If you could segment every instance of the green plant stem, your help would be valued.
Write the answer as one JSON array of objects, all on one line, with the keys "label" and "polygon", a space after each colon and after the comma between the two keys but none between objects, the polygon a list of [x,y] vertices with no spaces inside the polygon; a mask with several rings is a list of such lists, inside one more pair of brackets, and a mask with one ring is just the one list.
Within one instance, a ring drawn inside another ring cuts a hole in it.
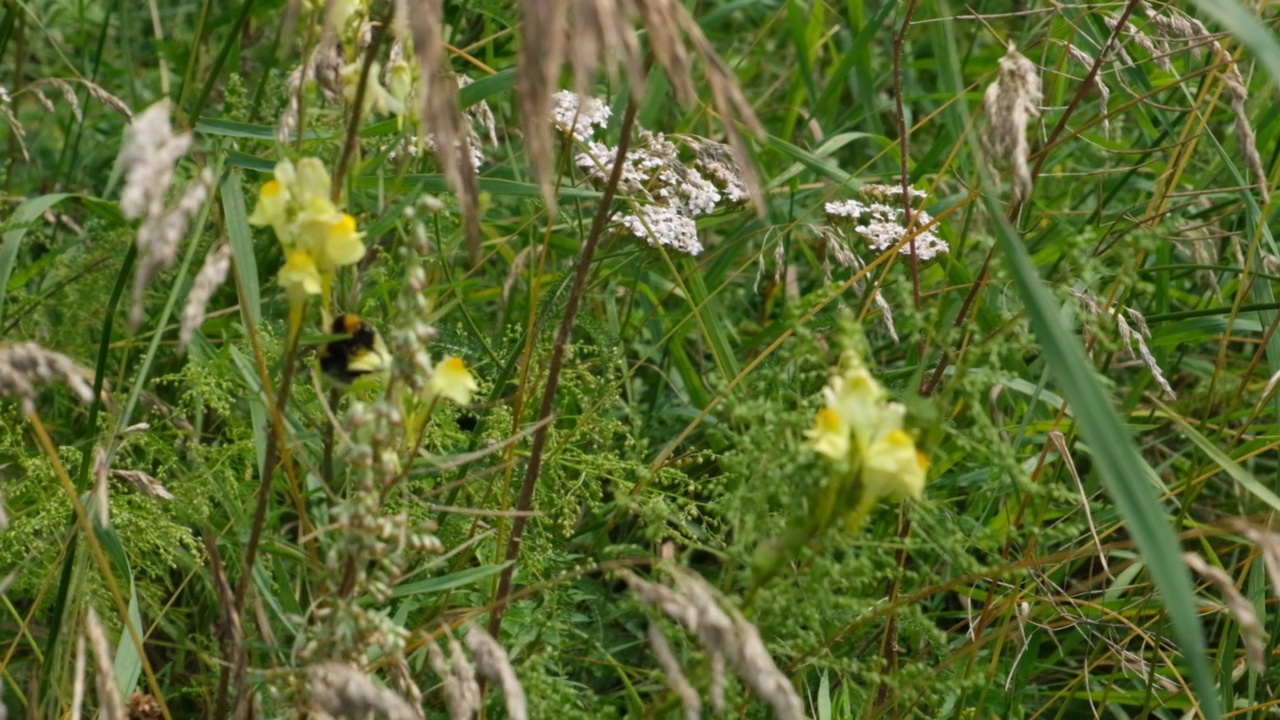
[{"label": "green plant stem", "polygon": [[30,408],[26,415],[73,508],[77,522],[89,546],[100,573],[116,606],[121,622],[134,645],[153,696],[165,718],[171,720],[172,716],[164,700],[161,686],[144,650],[141,629],[136,627],[131,620],[127,604],[111,566],[95,534],[92,523],[69,474],[48,431],[35,410]]},{"label": "green plant stem", "polygon": [[[919,312],[921,305],[921,295],[919,275],[919,260],[917,252],[916,234],[913,229],[910,188],[908,131],[903,100],[902,79],[902,58],[906,34],[909,29],[917,0],[908,0],[900,30],[895,36],[893,43],[893,77],[895,102],[899,136],[900,162],[900,179],[902,194],[903,218],[903,226],[910,237],[911,269],[914,307]],[[924,340],[922,335],[920,343],[921,356],[924,349]]]},{"label": "green plant stem", "polygon": [[511,581],[540,472],[542,457],[546,442],[556,394],[570,337],[575,324],[576,315],[590,275],[593,258],[611,211],[611,204],[621,178],[638,107],[633,97],[628,102],[620,127],[620,137],[611,174],[604,188],[598,209],[582,250],[574,280],[552,352],[547,379],[538,418],[540,426],[535,434],[517,508],[518,513],[513,520],[511,533],[506,547],[505,560],[508,564],[500,576],[489,626],[490,635],[498,639],[511,587]]},{"label": "green plant stem", "polygon": [[[284,432],[284,419],[299,354],[300,324],[292,324],[284,360],[279,394],[275,401],[276,431],[268,434],[255,511],[232,609],[233,613],[232,622],[242,616],[264,527],[272,490],[275,468],[280,458]],[[238,715],[245,697],[244,693],[247,667],[247,649],[242,638],[237,646],[230,666],[224,666],[219,688],[216,717],[224,718],[228,669],[234,678],[234,708]]]}]

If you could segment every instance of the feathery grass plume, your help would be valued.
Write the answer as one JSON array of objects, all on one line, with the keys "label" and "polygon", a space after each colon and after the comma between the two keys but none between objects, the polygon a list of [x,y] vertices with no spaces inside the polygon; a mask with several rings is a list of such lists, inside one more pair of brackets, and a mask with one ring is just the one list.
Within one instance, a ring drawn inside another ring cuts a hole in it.
[{"label": "feathery grass plume", "polygon": [[293,141],[302,117],[302,104],[310,84],[314,81],[326,103],[337,103],[343,99],[343,89],[341,70],[344,64],[338,38],[332,32],[326,32],[304,62],[291,72],[286,82],[289,93],[289,99],[277,125],[275,138],[283,145]]},{"label": "feathery grass plume", "polygon": [[[1071,295],[1075,297],[1086,312],[1097,317],[1108,317],[1114,319],[1120,339],[1126,349],[1132,352],[1136,349],[1138,357],[1147,368],[1163,391],[1173,399],[1176,395],[1145,341],[1152,335],[1143,315],[1135,309],[1127,308],[1123,314],[1115,308],[1106,306],[1089,291],[1071,290]],[[1137,327],[1136,332],[1125,318],[1126,313]]]},{"label": "feathery grass plume", "polygon": [[555,212],[556,198],[550,181],[552,148],[550,130],[544,119],[552,114],[552,96],[560,73],[564,40],[566,32],[562,0],[521,0],[521,15],[523,28],[517,66],[518,83],[517,87],[522,129],[529,160],[535,179],[539,182],[546,205]]},{"label": "feathery grass plume", "polygon": [[[23,91],[31,91],[48,112],[54,112],[55,108],[40,88],[51,85],[58,90],[78,121],[83,121],[83,110],[72,83],[76,83],[85,87],[92,98],[101,102],[109,108],[128,119],[133,121],[133,115],[126,103],[100,86],[86,79],[72,77],[70,81],[60,78],[43,78],[30,83]],[[0,97],[6,102],[8,97]]]},{"label": "feathery grass plume", "polygon": [[1163,391],[1171,398],[1177,398],[1176,394],[1165,377],[1163,372],[1150,350],[1146,341],[1151,335],[1144,318],[1137,310],[1130,308],[1125,311],[1135,322],[1138,327],[1137,332],[1133,331],[1123,314],[1115,313],[1118,331],[1121,339],[1127,347],[1132,348],[1136,346],[1139,357]]},{"label": "feathery grass plume", "polygon": [[467,660],[458,641],[450,636],[448,643],[450,652],[449,659],[434,641],[426,644],[430,664],[433,670],[442,679],[445,704],[448,710],[451,720],[470,720],[475,717],[481,708],[480,688],[476,678],[474,669]]},{"label": "feathery grass plume", "polygon": [[[816,232],[825,242],[828,250],[823,259],[823,270],[824,282],[830,283],[832,279],[832,270],[830,260],[833,256],[842,267],[850,268],[856,274],[867,265],[853,249],[845,232],[840,228],[827,225],[821,225],[814,228]],[[898,341],[892,308],[877,283],[872,291],[873,302],[881,309],[883,322],[892,339]],[[857,211],[846,203],[861,204],[856,201],[844,201],[839,203],[827,203],[828,217],[833,217],[832,209],[835,209],[834,217],[847,219],[851,216],[846,213],[853,213],[853,217],[857,216]],[[863,292],[867,282],[864,278],[854,282],[853,287],[857,292]],[[909,253],[909,245],[904,245],[905,250]],[[775,259],[780,270],[780,259]],[[945,246],[945,241],[938,240]]]},{"label": "feathery grass plume", "polygon": [[175,164],[185,155],[192,145],[192,135],[188,133],[173,134],[170,117],[171,105],[167,100],[162,100],[150,106],[134,119],[126,131],[120,161],[126,173],[125,185],[121,195],[121,207],[126,218],[131,219],[162,214],[164,207],[164,197],[172,183]]},{"label": "feathery grass plume", "polygon": [[800,720],[805,717],[802,701],[787,678],[778,668],[761,639],[758,629],[733,608],[723,609],[715,598],[715,591],[698,575],[678,566],[668,564],[661,566],[673,577],[675,589],[644,580],[630,571],[620,571],[619,575],[641,602],[655,607],[696,635],[705,652],[713,658],[718,655],[731,667],[746,686],[773,706],[776,716],[782,720]]},{"label": "feathery grass plume", "polygon": [[1042,93],[1038,68],[1010,43],[1005,56],[1001,58],[996,80],[988,87],[984,95],[984,108],[986,123],[982,136],[983,144],[990,160],[1009,157],[1014,177],[1014,199],[1021,202],[1030,196],[1033,180],[1028,163],[1030,148],[1027,138],[1027,126],[1030,119],[1039,116]]},{"label": "feathery grass plume", "polygon": [[1267,633],[1259,619],[1252,603],[1240,593],[1230,575],[1220,568],[1211,565],[1197,553],[1188,552],[1183,554],[1183,559],[1192,570],[1206,579],[1221,593],[1227,610],[1240,626],[1240,637],[1245,647],[1247,662],[1254,671],[1261,673],[1265,668],[1265,640]]},{"label": "feathery grass plume", "polygon": [[[458,197],[462,210],[469,252],[473,264],[479,261],[482,240],[480,228],[476,172],[471,160],[470,137],[463,131],[458,96],[458,82],[447,67],[443,34],[444,28],[442,0],[420,0],[408,4],[408,21],[412,36],[414,51],[419,63],[422,107],[419,132],[425,144],[428,134],[434,135],[434,149],[443,173]],[[533,29],[525,25],[525,36]]]},{"label": "feathery grass plume", "polygon": [[425,720],[425,715],[422,709],[423,701],[423,694],[420,688],[413,678],[411,669],[403,656],[398,656],[391,659],[388,674],[391,685],[408,703],[415,713],[418,720]]},{"label": "feathery grass plume", "polygon": [[701,699],[681,669],[669,642],[656,622],[650,621],[647,628],[646,635],[651,650],[671,689],[680,699],[687,720],[697,720],[701,717],[702,707]]},{"label": "feathery grass plume", "polygon": [[[1263,204],[1269,202],[1270,192],[1268,178],[1257,148],[1256,135],[1247,115],[1245,104],[1248,98],[1247,85],[1233,56],[1200,21],[1169,5],[1164,6],[1164,14],[1157,11],[1145,3],[1141,3],[1150,25],[1159,31],[1166,56],[1168,52],[1168,39],[1183,40],[1192,54],[1198,57],[1202,47],[1207,47],[1211,56],[1225,67],[1221,73],[1229,96],[1242,156],[1253,177]],[[1172,69],[1166,58],[1163,65],[1167,69]]]},{"label": "feathery grass plume", "polygon": [[176,206],[166,209],[165,198],[173,183],[177,163],[190,150],[193,140],[191,132],[174,134],[170,122],[170,105],[166,99],[154,104],[137,117],[127,130],[121,156],[121,163],[126,172],[125,185],[121,194],[121,206],[126,219],[142,219],[136,238],[138,258],[134,282],[130,327],[136,329],[142,319],[142,300],[147,287],[156,274],[171,267],[176,260],[179,243],[186,233],[191,219],[203,205],[213,180],[211,171],[206,167],[195,181],[189,182]]},{"label": "feathery grass plume", "polygon": [[231,264],[231,250],[229,244],[223,243],[207,254],[203,264],[194,280],[185,305],[179,335],[179,351],[184,350],[205,320],[207,305],[213,294],[225,281]]},{"label": "feathery grass plume", "polygon": [[1280,535],[1268,529],[1252,526],[1242,519],[1236,518],[1231,523],[1232,529],[1257,546],[1261,555],[1271,583],[1273,595],[1280,599]]},{"label": "feathery grass plume", "polygon": [[[1091,84],[1098,93],[1102,128],[1104,137],[1110,137],[1110,122],[1108,116],[1108,107],[1111,91],[1102,78],[1101,70],[1094,76]],[[1063,43],[1069,57],[1087,69],[1093,68],[1094,58],[1070,42]]]},{"label": "feathery grass plume", "polygon": [[104,720],[127,720],[125,708],[117,687],[113,662],[113,651],[109,644],[103,627],[95,610],[91,606],[86,613],[84,632],[88,639],[95,660],[95,678],[99,704],[99,715]]},{"label": "feathery grass plume", "polygon": [[213,182],[212,171],[207,167],[202,169],[198,178],[188,183],[176,205],[155,215],[148,213],[139,228],[137,238],[139,252],[133,290],[133,300],[130,316],[130,326],[136,329],[142,319],[144,292],[156,274],[173,266],[177,258],[177,253],[180,242],[187,234],[191,220],[200,210],[207,198]]},{"label": "feathery grass plume", "polygon": [[155,478],[146,472],[135,470],[126,470],[112,469],[110,475],[122,479],[129,483],[141,493],[149,497],[166,500],[173,500],[174,496]]},{"label": "feathery grass plume", "polygon": [[[572,0],[573,25],[575,30],[569,52],[576,94],[584,96],[589,93],[594,81],[600,57],[606,58],[606,69],[612,76],[616,69],[611,61],[619,58],[627,78],[636,79],[644,76],[641,51],[636,36],[631,30],[633,15],[629,7],[614,0]],[[642,85],[636,96],[642,93]]]},{"label": "feathery grass plume", "polygon": [[505,697],[508,716],[511,720],[528,720],[527,702],[524,690],[516,675],[506,652],[498,642],[484,630],[477,626],[472,626],[468,632],[466,639],[467,647],[471,651],[477,673],[489,682],[501,689]]},{"label": "feathery grass plume", "polygon": [[83,121],[83,113],[78,99],[73,88],[64,80],[57,78],[48,78],[40,82],[45,82],[51,84],[59,90],[62,95],[64,100],[71,108],[73,114],[77,121]]},{"label": "feathery grass plume", "polygon": [[312,705],[336,720],[347,718],[361,720],[375,715],[393,720],[418,720],[420,713],[395,692],[377,685],[366,675],[350,664],[335,662],[327,662],[308,667],[309,699]]},{"label": "feathery grass plume", "polygon": [[47,350],[32,341],[0,346],[0,397],[13,397],[19,400],[25,414],[33,411],[38,386],[45,385],[56,381],[65,382],[80,400],[87,404],[93,401],[92,373],[65,355]]},{"label": "feathery grass plume", "polygon": [[12,97],[7,88],[0,86],[0,113],[4,118],[9,127],[13,137],[22,153],[24,161],[29,162],[30,158],[29,153],[24,141],[25,135],[25,130],[14,114],[12,108]]},{"label": "feathery grass plume", "polygon": [[[760,136],[764,131],[730,70],[719,58],[695,20],[681,4],[672,0],[651,0],[604,4],[601,0],[575,0],[576,21],[572,59],[577,94],[584,96],[601,58],[620,54],[635,100],[642,98],[645,84],[633,28],[628,27],[629,9],[635,13],[647,34],[654,57],[666,73],[680,102],[687,104],[698,101],[693,81],[694,56],[704,64],[714,107],[721,116],[729,143],[738,159],[746,189],[759,208],[763,208],[763,194],[737,123]],[[552,95],[562,66],[566,3],[562,0],[522,0],[524,31],[519,63],[519,99],[522,127],[533,173],[542,188],[546,204],[554,209],[555,199],[550,180],[552,144],[550,124],[543,120],[552,115]]]}]

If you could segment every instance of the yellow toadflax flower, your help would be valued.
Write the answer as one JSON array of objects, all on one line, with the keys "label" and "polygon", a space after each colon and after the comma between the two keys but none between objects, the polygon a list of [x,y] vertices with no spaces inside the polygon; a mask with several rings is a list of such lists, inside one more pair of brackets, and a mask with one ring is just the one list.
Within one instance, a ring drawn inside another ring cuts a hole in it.
[{"label": "yellow toadflax flower", "polygon": [[857,526],[875,503],[882,499],[918,499],[922,496],[928,469],[928,460],[917,448],[914,439],[903,427],[907,408],[900,403],[889,401],[887,393],[856,355],[849,353],[843,358],[842,366],[822,391],[827,405],[818,411],[814,427],[806,432],[812,449],[835,463],[824,501],[820,502],[819,513],[828,518],[841,504],[850,513],[848,506],[838,500],[844,495],[842,488],[851,482],[858,488],[858,502],[846,519],[848,525]]},{"label": "yellow toadflax flower", "polygon": [[248,221],[254,226],[271,226],[286,255],[286,264],[278,277],[279,283],[287,289],[295,317],[300,320],[300,308],[309,295],[322,295],[323,307],[328,308],[328,292],[338,268],[357,263],[365,255],[365,247],[353,217],[345,213],[330,199],[331,179],[324,165],[318,158],[308,157],[299,160],[296,165],[286,158],[275,165],[274,179],[262,185],[255,208]]},{"label": "yellow toadflax flower", "polygon": [[472,394],[478,390],[478,385],[473,375],[462,359],[454,356],[449,356],[437,364],[428,383],[428,390],[432,395],[446,398],[460,405],[464,406],[470,403]]}]

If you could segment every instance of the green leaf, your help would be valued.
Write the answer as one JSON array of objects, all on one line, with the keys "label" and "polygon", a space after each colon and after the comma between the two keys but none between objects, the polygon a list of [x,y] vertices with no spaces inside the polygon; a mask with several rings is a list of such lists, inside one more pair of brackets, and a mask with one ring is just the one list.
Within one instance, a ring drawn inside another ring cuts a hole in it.
[{"label": "green leaf", "polygon": [[432,594],[473,584],[502,572],[512,562],[506,562],[500,564],[479,566],[474,568],[470,568],[443,576],[422,581],[400,585],[393,590],[392,597],[397,598],[423,594]]},{"label": "green leaf", "polygon": [[221,185],[221,199],[228,237],[232,252],[237,279],[249,317],[255,325],[261,323],[261,306],[260,285],[251,229],[248,222],[241,173],[233,172],[227,174]]},{"label": "green leaf", "polygon": [[73,195],[66,193],[56,193],[36,197],[21,203],[8,218],[5,224],[18,226],[6,231],[1,237],[3,242],[0,246],[0,325],[3,325],[4,315],[3,311],[8,281],[15,265],[19,249],[23,238],[27,232],[30,224],[52,206]]}]

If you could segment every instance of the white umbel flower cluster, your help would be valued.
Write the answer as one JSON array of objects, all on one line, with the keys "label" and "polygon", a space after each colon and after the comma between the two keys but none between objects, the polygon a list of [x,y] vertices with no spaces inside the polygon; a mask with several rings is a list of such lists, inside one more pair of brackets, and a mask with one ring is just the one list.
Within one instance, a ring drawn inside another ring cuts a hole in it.
[{"label": "white umbel flower cluster", "polygon": [[[634,199],[634,212],[615,215],[613,220],[630,233],[654,246],[664,246],[692,255],[700,254],[703,247],[697,236],[694,218],[710,213],[724,203],[741,203],[747,199],[744,183],[728,146],[700,138],[669,136],[641,129],[638,141],[625,155],[618,190]],[[584,150],[575,157],[575,164],[593,184],[600,186],[608,181],[617,153],[616,148],[582,135],[580,131],[592,132],[594,125],[604,126],[608,110],[597,100],[579,101],[572,93],[562,92],[556,95],[557,105],[553,119],[556,125],[584,143]],[[692,150],[695,158],[688,163],[680,158],[681,148],[677,141]],[[581,121],[592,108],[605,110],[604,114],[593,113],[591,122]]]},{"label": "white umbel flower cluster", "polygon": [[552,112],[552,120],[556,127],[576,141],[587,142],[593,135],[596,127],[605,128],[611,115],[611,109],[600,99],[591,97],[582,97],[571,91],[561,91],[553,95],[554,105]]},{"label": "white umbel flower cluster", "polygon": [[[903,208],[899,205],[890,205],[878,200],[893,200],[902,196],[901,188],[884,185],[867,185],[860,189],[864,197],[873,201],[866,203],[856,200],[844,200],[825,203],[825,209],[828,221],[837,226],[852,226],[852,232],[862,238],[870,249],[877,252],[883,252],[896,247],[899,253],[908,256],[912,255],[912,242],[903,242],[908,230],[903,224]],[[950,250],[947,242],[928,229],[921,229],[914,236],[915,253],[920,261],[928,261]],[[933,218],[923,210],[913,210],[911,221],[915,228],[926,228],[933,222]],[[909,193],[914,200],[928,197],[926,192],[912,188]]]}]

